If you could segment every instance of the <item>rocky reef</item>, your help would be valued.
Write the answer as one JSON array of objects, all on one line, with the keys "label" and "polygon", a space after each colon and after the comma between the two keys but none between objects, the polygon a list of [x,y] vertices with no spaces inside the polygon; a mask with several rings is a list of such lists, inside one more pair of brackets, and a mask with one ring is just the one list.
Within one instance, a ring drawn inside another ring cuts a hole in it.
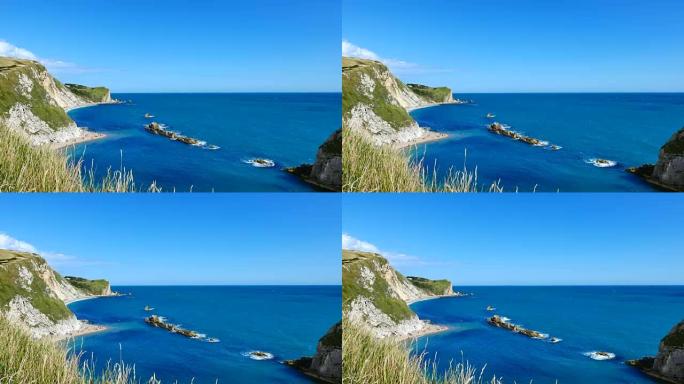
[{"label": "rocky reef", "polygon": [[661,147],[656,164],[646,164],[636,167],[627,168],[627,171],[641,177],[651,184],[659,188],[672,191],[684,191],[684,127],[678,131]]},{"label": "rocky reef", "polygon": [[294,367],[311,376],[319,380],[331,383],[342,383],[342,324],[339,322],[328,330],[324,336],[319,340],[316,353],[313,357],[304,357],[294,360],[288,360],[284,362],[287,365]]},{"label": "rocky reef", "polygon": [[506,126],[498,122],[494,122],[488,127],[489,131],[495,134],[500,135],[534,146],[549,146],[549,149],[556,150],[560,149],[560,147],[556,145],[549,145],[548,141],[541,140],[530,136],[523,135],[510,129]]},{"label": "rocky reef", "polygon": [[175,324],[169,323],[165,320],[167,319],[162,316],[152,315],[143,320],[148,324],[154,327],[164,329],[172,333],[178,334],[186,337],[196,339],[203,338],[203,335],[195,331],[185,329]]},{"label": "rocky reef", "polygon": [[212,150],[219,149],[219,147],[214,145],[207,145],[206,141],[201,140],[187,136],[181,134],[167,129],[165,125],[156,122],[152,122],[145,126],[145,130],[153,134],[165,137],[173,141],[177,141],[186,144],[199,147],[203,147]]},{"label": "rocky reef", "polygon": [[647,375],[654,377],[660,380],[672,383],[684,383],[684,320],[673,327],[667,335],[661,340],[658,352],[655,357],[645,357],[640,359],[627,361],[628,365],[638,368]]},{"label": "rocky reef", "polygon": [[535,339],[547,339],[548,335],[534,330],[530,330],[523,327],[519,325],[511,323],[509,319],[498,315],[495,315],[487,319],[488,323],[493,326],[511,331]]},{"label": "rocky reef", "polygon": [[341,130],[337,130],[319,147],[314,164],[303,164],[297,167],[285,169],[288,172],[294,174],[300,177],[305,181],[314,185],[320,188],[332,191],[341,191],[342,177],[342,134]]}]

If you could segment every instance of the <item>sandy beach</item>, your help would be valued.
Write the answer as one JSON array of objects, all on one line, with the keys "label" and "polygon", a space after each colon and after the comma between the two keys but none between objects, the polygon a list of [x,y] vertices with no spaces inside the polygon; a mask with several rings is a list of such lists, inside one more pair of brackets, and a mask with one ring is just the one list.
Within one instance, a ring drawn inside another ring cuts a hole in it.
[{"label": "sandy beach", "polygon": [[83,135],[77,138],[71,139],[64,142],[54,143],[50,144],[50,147],[54,149],[58,149],[67,147],[85,142],[91,141],[104,138],[106,135],[102,133],[97,133],[88,131],[84,131]]},{"label": "sandy beach", "polygon": [[420,109],[428,108],[441,105],[456,104],[454,105],[466,104],[468,103],[464,102],[454,101],[454,102],[434,103],[432,103],[420,106],[419,107],[405,108],[407,112],[409,112]]},{"label": "sandy beach", "polygon": [[69,108],[65,108],[65,112],[69,112],[73,110],[90,107],[99,105],[114,104],[118,104],[122,103],[118,101],[113,101],[111,102],[91,103],[81,105],[74,107]]},{"label": "sandy beach", "polygon": [[456,294],[446,295],[441,295],[431,296],[423,298],[407,301],[407,305],[409,305],[413,304],[417,302],[432,300],[437,299],[451,297],[463,297],[468,296],[468,294],[458,293],[454,293]]},{"label": "sandy beach", "polygon": [[107,327],[100,325],[98,325],[82,322],[83,323],[82,327],[78,330],[74,332],[63,335],[53,337],[53,340],[57,341],[64,340],[76,337],[94,333],[101,332],[107,329]]},{"label": "sandy beach", "polygon": [[450,329],[446,326],[427,323],[425,325],[421,330],[399,337],[398,340],[402,340],[413,339],[421,337],[432,334],[443,332]]},{"label": "sandy beach", "polygon": [[448,134],[427,130],[426,134],[419,138],[411,140],[407,142],[401,143],[395,143],[394,147],[399,149],[413,146],[421,144],[440,140],[448,138],[449,136]]}]

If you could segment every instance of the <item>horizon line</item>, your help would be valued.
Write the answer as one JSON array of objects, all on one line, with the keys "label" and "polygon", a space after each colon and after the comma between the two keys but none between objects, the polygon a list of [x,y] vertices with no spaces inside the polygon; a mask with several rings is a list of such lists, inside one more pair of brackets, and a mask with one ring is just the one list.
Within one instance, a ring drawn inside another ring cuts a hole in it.
[{"label": "horizon line", "polygon": [[631,284],[625,283],[606,283],[590,284],[586,283],[582,284],[575,284],[569,283],[571,284],[480,284],[456,285],[452,285],[452,287],[684,287],[684,283],[635,283]]},{"label": "horizon line", "polygon": [[116,91],[110,90],[111,94],[123,93],[130,94],[341,94],[342,90],[330,91]]},{"label": "horizon line", "polygon": [[262,287],[275,286],[342,286],[342,283],[333,284],[327,283],[328,284],[320,283],[281,283],[277,284],[271,283],[266,283],[262,284],[256,283],[247,283],[243,284],[237,283],[236,284],[226,283],[209,284],[203,283],[194,284],[190,283],[176,284],[146,284],[142,283],[122,284],[116,284],[110,283],[110,286],[124,286],[147,287],[230,287],[251,287],[262,286]]}]

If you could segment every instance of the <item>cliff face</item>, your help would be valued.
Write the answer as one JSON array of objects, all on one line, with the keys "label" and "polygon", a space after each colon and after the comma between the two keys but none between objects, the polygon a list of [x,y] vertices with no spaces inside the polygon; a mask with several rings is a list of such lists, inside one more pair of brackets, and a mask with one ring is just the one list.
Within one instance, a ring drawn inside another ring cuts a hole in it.
[{"label": "cliff face", "polygon": [[[92,296],[92,294],[75,286],[52,269],[43,258],[36,254],[5,250],[0,250],[0,312],[11,321],[25,325],[34,337],[41,337],[50,335],[57,336],[73,332],[81,328],[82,324],[66,306],[65,302]],[[102,292],[111,292],[108,281]]]},{"label": "cliff face", "polygon": [[342,177],[342,134],[340,129],[331,135],[319,148],[317,154],[315,164],[304,164],[294,168],[287,169],[288,172],[295,174],[299,176],[306,181],[319,187],[333,191],[341,191]]},{"label": "cliff face", "polygon": [[[450,282],[446,280],[436,281],[418,278],[408,279],[392,267],[385,258],[377,254],[354,251],[343,250],[343,313],[349,320],[363,324],[378,338],[390,336],[405,337],[420,332],[430,325],[418,318],[416,314],[409,308],[407,303],[426,298],[453,293]],[[442,287],[436,290],[428,287],[433,285],[439,286],[444,281],[450,288]],[[421,279],[419,284],[413,283],[415,279]]]},{"label": "cliff face", "polygon": [[419,126],[408,113],[407,110],[441,102],[453,102],[450,88],[434,88],[413,84],[409,87],[394,76],[385,65],[377,61],[343,57],[342,70],[343,105],[343,126],[362,133],[368,137],[377,145],[400,143],[405,143],[425,135],[427,131]]},{"label": "cliff face", "polygon": [[328,330],[324,336],[318,342],[316,354],[312,357],[305,357],[295,360],[286,361],[286,364],[295,367],[316,378],[323,381],[333,383],[342,383],[342,324],[339,322]]},{"label": "cliff face", "polygon": [[[33,145],[64,142],[83,135],[83,130],[77,127],[65,112],[69,109],[97,102],[111,102],[111,97],[106,87],[90,88],[82,86],[71,85],[71,89],[52,77],[41,63],[31,61],[0,57],[0,123],[28,138]],[[72,89],[78,89],[78,93],[73,92]]]},{"label": "cliff face", "polygon": [[654,360],[652,369],[656,371],[661,375],[684,384],[684,321],[682,321],[674,326],[668,334],[662,339],[659,347],[659,351]]},{"label": "cliff face", "polygon": [[684,190],[684,127],[672,136],[666,144],[661,147],[658,160],[654,167],[652,177],[661,183],[674,189],[680,190]]}]

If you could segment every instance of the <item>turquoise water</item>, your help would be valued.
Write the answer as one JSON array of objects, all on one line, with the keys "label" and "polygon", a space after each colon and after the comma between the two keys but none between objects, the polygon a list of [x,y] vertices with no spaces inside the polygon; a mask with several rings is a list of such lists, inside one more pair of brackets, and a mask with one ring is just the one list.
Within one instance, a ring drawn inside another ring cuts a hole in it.
[{"label": "turquoise water", "polygon": [[[486,373],[503,377],[505,383],[556,383],[624,383],[653,383],[651,379],[622,363],[626,360],[655,354],[660,341],[674,325],[684,318],[684,286],[658,287],[636,286],[610,287],[463,287],[458,290],[474,293],[472,297],[438,299],[416,303],[411,306],[420,317],[450,327],[449,331],[420,339],[416,344],[416,351],[426,350],[431,357],[436,353],[441,367],[445,369],[450,360],[462,362],[462,353],[466,360],[480,368],[486,365]],[[555,344],[530,338],[488,325],[485,319],[494,313],[510,318],[512,322],[563,340]],[[613,360],[595,361],[583,354],[592,351],[607,351],[617,355]],[[497,309],[492,312],[485,311],[489,304]]]},{"label": "turquoise water", "polygon": [[[132,294],[129,296],[102,298],[76,302],[69,306],[78,318],[109,327],[107,331],[76,339],[76,346],[90,358],[91,352],[100,367],[110,360],[116,362],[122,357],[125,362],[135,365],[138,377],[145,378],[154,374],[165,383],[173,382],[188,383],[194,378],[195,383],[278,383],[311,383],[310,379],[292,368],[279,364],[283,360],[314,354],[318,340],[341,316],[341,288],[337,286],[159,286],[155,287],[113,287],[117,291]],[[151,313],[165,316],[168,321],[219,339],[218,344],[188,338],[149,326],[142,320]],[[254,350],[261,350],[274,354],[273,360],[252,360],[242,354]],[[153,312],[143,311],[146,305],[156,308]]]},{"label": "turquoise water", "polygon": [[[340,93],[287,93],[233,94],[113,94],[114,98],[132,102],[118,105],[104,105],[74,110],[69,113],[79,126],[87,127],[93,131],[107,134],[107,138],[78,145],[75,149],[75,156],[83,159],[86,168],[90,168],[93,161],[100,176],[109,167],[119,169],[121,164],[133,170],[138,183],[147,185],[154,180],[166,190],[197,191],[312,191],[311,186],[284,172],[282,168],[313,162],[319,145],[340,126],[341,98]],[[214,150],[190,146],[148,133],[143,126],[151,121],[166,124],[170,129],[220,147]],[[244,162],[255,157],[272,159],[276,163],[274,168],[257,168]],[[145,113],[155,115],[154,119],[145,119]]]},{"label": "turquoise water", "polygon": [[[425,163],[431,166],[436,160],[442,176],[451,166],[462,170],[465,159],[471,171],[477,166],[480,183],[488,183],[499,179],[506,190],[537,191],[650,191],[654,189],[626,171],[627,167],[656,162],[659,149],[675,131],[684,126],[684,94],[456,94],[458,98],[473,100],[473,105],[446,105],[417,110],[411,113],[421,126],[426,126],[453,135],[448,139],[418,147],[418,156],[425,156]],[[486,125],[494,121],[509,125],[514,130],[563,147],[557,151],[531,146],[488,132]],[[618,165],[608,168],[599,168],[586,162],[594,157],[616,161]],[[495,119],[486,119],[487,112],[495,114]]]}]

